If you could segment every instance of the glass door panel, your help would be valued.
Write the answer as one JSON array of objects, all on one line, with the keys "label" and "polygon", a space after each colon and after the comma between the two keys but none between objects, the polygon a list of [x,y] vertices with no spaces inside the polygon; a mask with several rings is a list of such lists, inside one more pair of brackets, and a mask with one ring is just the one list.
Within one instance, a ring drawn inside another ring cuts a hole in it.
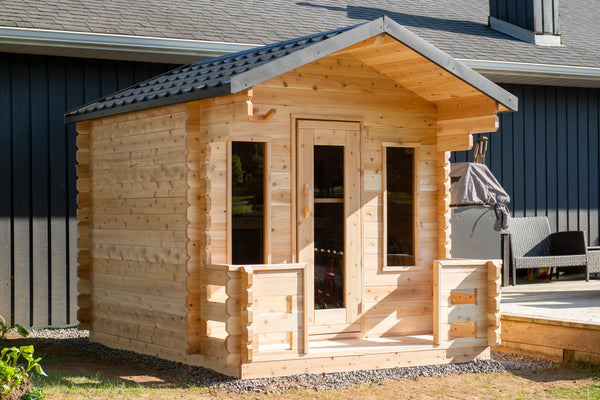
[{"label": "glass door panel", "polygon": [[361,311],[362,291],[360,224],[360,160],[359,156],[360,124],[356,122],[337,121],[299,120],[297,126],[297,227],[298,261],[307,263],[309,278],[315,284],[308,295],[313,311],[309,315],[310,327],[309,332],[313,335],[360,332],[362,325]]},{"label": "glass door panel", "polygon": [[344,199],[344,146],[324,146],[314,145],[314,180],[315,184],[314,197],[314,288],[314,309],[344,308],[344,271],[345,262],[344,258],[345,236]]}]

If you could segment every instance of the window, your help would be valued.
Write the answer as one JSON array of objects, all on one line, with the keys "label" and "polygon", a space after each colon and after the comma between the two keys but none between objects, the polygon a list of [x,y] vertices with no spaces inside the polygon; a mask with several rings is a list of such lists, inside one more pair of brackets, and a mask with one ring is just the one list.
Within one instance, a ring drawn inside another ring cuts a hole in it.
[{"label": "window", "polygon": [[231,145],[231,202],[230,206],[231,214],[231,260],[233,264],[264,264],[265,242],[265,143],[259,142],[251,142],[233,141]]},{"label": "window", "polygon": [[384,180],[384,266],[391,267],[415,266],[415,215],[414,148],[385,146],[384,151],[384,165],[385,169]]}]

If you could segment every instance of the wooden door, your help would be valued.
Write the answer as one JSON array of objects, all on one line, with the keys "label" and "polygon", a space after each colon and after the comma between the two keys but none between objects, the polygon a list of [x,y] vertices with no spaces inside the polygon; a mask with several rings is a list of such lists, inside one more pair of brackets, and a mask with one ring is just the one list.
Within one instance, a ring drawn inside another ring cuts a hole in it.
[{"label": "wooden door", "polygon": [[297,223],[298,261],[308,263],[309,282],[314,282],[308,287],[310,335],[326,334],[355,333],[361,331],[362,283],[361,215],[360,208],[360,122],[313,120],[297,120]]}]

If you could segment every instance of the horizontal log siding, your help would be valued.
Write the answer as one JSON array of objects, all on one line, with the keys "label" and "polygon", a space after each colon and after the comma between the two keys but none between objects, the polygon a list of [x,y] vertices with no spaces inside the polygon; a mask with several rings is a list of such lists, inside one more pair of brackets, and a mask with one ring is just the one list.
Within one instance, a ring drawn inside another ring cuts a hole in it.
[{"label": "horizontal log siding", "polygon": [[[93,120],[89,128],[90,243],[89,248],[90,266],[89,277],[91,285],[90,308],[91,340],[114,346],[117,341],[127,340],[129,350],[164,357],[167,348],[173,350],[168,359],[182,361],[185,357],[187,333],[186,308],[187,221],[183,219],[187,213],[186,122],[188,118],[186,104],[181,104]],[[147,228],[145,221],[163,221],[160,229]],[[167,152],[169,157],[156,157],[161,152]]]},{"label": "horizontal log siding", "polygon": [[[599,228],[600,224],[599,207],[599,164],[598,160],[600,128],[599,118],[600,108],[600,89],[504,84],[505,88],[519,97],[519,112],[500,114],[500,128],[498,132],[484,135],[489,137],[486,163],[511,197],[510,211],[515,217],[548,215],[552,231],[567,230],[582,230],[586,232],[589,245],[600,246]],[[453,153],[452,162],[472,161],[472,151]]]},{"label": "horizontal log siding", "polygon": [[0,184],[2,188],[0,198],[0,313],[8,322],[31,326],[59,325],[76,323],[77,268],[77,240],[75,166],[75,124],[65,125],[62,118],[65,111],[167,70],[169,65],[0,53]]}]

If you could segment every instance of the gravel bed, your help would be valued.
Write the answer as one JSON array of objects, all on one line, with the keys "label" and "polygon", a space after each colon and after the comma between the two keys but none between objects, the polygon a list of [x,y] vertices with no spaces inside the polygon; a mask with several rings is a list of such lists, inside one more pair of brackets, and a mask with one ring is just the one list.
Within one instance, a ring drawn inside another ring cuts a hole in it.
[{"label": "gravel bed", "polygon": [[453,364],[371,370],[338,373],[302,374],[286,377],[251,379],[244,380],[231,378],[201,367],[195,367],[150,356],[142,355],[129,351],[111,349],[103,345],[89,342],[89,331],[79,331],[75,329],[44,329],[31,332],[29,338],[36,338],[41,341],[60,346],[76,348],[81,351],[95,352],[101,357],[115,362],[144,364],[149,367],[166,370],[181,378],[183,382],[201,387],[213,387],[236,393],[250,392],[265,393],[273,393],[296,389],[311,389],[316,390],[344,388],[362,383],[378,383],[388,379],[402,379],[468,373],[486,373],[524,369],[554,368],[557,364],[546,360],[536,359],[521,355],[492,352],[492,359]]}]

